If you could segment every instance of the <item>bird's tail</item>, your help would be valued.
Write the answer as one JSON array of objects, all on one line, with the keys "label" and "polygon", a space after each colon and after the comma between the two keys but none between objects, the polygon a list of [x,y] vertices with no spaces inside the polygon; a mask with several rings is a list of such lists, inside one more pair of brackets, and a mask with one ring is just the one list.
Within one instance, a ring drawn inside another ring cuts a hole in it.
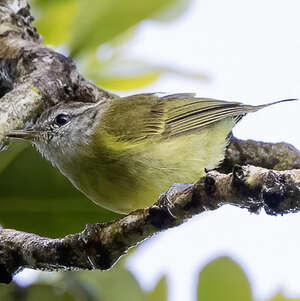
[{"label": "bird's tail", "polygon": [[251,105],[247,106],[246,104],[245,108],[246,110],[249,106],[249,110],[248,112],[255,112],[266,107],[280,103],[284,102],[297,101],[299,100],[297,99],[283,99],[285,100],[281,100],[265,104],[254,106],[250,106]]}]

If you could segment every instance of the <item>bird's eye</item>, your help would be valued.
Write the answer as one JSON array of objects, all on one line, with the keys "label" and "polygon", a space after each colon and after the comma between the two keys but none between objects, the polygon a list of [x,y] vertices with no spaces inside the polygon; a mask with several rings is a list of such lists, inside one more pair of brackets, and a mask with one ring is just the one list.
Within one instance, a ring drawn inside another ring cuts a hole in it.
[{"label": "bird's eye", "polygon": [[62,126],[69,122],[70,118],[69,115],[64,114],[61,114],[57,115],[55,119],[55,122],[58,126]]}]

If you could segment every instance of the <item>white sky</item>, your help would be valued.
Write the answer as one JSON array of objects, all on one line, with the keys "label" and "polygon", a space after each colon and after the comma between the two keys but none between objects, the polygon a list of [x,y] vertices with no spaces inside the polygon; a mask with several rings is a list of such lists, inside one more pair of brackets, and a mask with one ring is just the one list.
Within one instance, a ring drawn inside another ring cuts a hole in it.
[{"label": "white sky", "polygon": [[[162,24],[148,21],[141,26],[137,38],[127,47],[132,58],[140,58],[148,61],[171,65],[208,74],[212,80],[210,84],[166,75],[154,84],[138,91],[143,92],[165,91],[170,92],[196,92],[201,96],[258,104],[286,98],[300,98],[300,36],[299,0],[226,0],[195,0],[185,15],[175,22]],[[300,214],[292,214],[282,217],[269,217],[264,214],[254,215],[234,207],[226,206],[216,211],[202,214],[175,229],[169,230],[143,243],[129,260],[129,266],[144,287],[151,288],[162,274],[167,274],[171,290],[169,301],[192,301],[196,286],[195,277],[199,270],[210,260],[220,255],[229,255],[241,264],[251,281],[254,296],[261,300],[270,296],[280,289],[290,296],[300,297],[300,263],[299,259],[300,239],[298,232],[300,225]],[[300,149],[300,138],[298,132],[300,103],[286,103],[266,109],[246,117],[237,126],[234,132],[237,137],[268,141],[287,141]]]},{"label": "white sky", "polygon": [[[164,24],[146,21],[141,27],[137,37],[129,47],[131,57],[172,65],[208,74],[212,80],[210,84],[187,80],[174,76],[164,76],[159,82],[138,91],[196,92],[200,96],[239,101],[251,104],[258,104],[280,99],[300,97],[300,33],[300,20],[299,16],[300,4],[299,0],[253,0],[249,1],[227,0],[195,0],[185,15],[175,22]],[[300,297],[300,263],[299,259],[300,239],[298,232],[300,225],[300,214],[293,214],[282,217],[269,217],[264,214],[254,215],[237,208],[227,206],[215,211],[197,216],[182,226],[165,232],[143,243],[129,261],[129,266],[145,288],[150,288],[162,273],[167,274],[171,289],[170,301],[193,301],[192,291],[196,287],[195,276],[203,265],[218,255],[230,255],[242,265],[251,281],[254,296],[261,300],[271,296],[281,288],[289,296]],[[266,109],[245,118],[236,128],[234,132],[237,137],[277,142],[286,141],[300,149],[299,124],[299,115],[300,103],[287,103]]]}]

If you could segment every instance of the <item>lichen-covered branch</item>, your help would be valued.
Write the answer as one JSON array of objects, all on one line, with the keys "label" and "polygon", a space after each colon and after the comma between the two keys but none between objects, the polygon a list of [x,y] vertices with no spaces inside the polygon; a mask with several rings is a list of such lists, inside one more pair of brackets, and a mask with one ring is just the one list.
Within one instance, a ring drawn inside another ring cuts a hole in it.
[{"label": "lichen-covered branch", "polygon": [[218,169],[220,172],[224,172],[226,173],[231,172],[233,167],[237,164],[244,165],[248,164],[276,170],[281,170],[300,169],[300,152],[293,146],[287,143],[282,142],[278,143],[269,143],[250,140],[245,141],[232,137],[231,142],[229,146],[226,151],[225,159],[221,165]]},{"label": "lichen-covered branch", "polygon": [[183,223],[187,218],[205,211],[214,210],[225,204],[231,204],[247,209],[251,212],[258,212],[261,208],[265,208],[266,212],[273,215],[299,211],[300,207],[300,170],[280,171],[274,171],[248,165],[249,166],[236,166],[231,174],[222,174],[216,171],[209,173],[192,186],[171,196],[164,195],[151,207],[135,211],[123,218],[114,222],[88,225],[81,233],[69,235],[61,239],[52,239],[8,229],[0,230],[0,282],[7,283],[11,281],[12,275],[25,267],[44,270],[75,269],[99,269],[104,270],[110,268],[129,248],[134,246],[146,238],[156,233]]}]

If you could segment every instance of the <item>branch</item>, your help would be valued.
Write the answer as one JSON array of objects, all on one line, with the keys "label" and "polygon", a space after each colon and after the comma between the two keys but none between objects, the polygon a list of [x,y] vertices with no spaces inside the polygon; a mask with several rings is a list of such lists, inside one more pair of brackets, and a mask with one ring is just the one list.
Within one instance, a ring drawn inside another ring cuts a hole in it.
[{"label": "branch", "polygon": [[266,212],[273,215],[299,211],[300,207],[300,170],[282,171],[274,171],[247,165],[249,166],[236,166],[232,173],[226,175],[215,171],[209,173],[192,186],[171,196],[163,195],[156,204],[148,208],[137,210],[123,218],[114,222],[98,224],[90,224],[80,233],[69,235],[61,239],[52,239],[8,229],[0,230],[0,281],[6,283],[10,282],[13,274],[26,267],[45,270],[74,269],[99,269],[104,270],[109,268],[129,249],[153,234],[178,225],[184,222],[187,218],[205,211],[214,210],[225,204],[232,204],[241,208],[245,208],[252,212],[258,212],[261,208],[265,208]]},{"label": "branch", "polygon": [[300,169],[300,152],[293,146],[289,144],[283,142],[277,143],[269,143],[250,140],[245,141],[232,137],[231,142],[229,146],[226,151],[225,159],[221,165],[217,170],[221,172],[227,173],[231,172],[233,168],[236,164],[242,165],[246,165],[248,164],[262,167],[270,169],[283,170]]}]

